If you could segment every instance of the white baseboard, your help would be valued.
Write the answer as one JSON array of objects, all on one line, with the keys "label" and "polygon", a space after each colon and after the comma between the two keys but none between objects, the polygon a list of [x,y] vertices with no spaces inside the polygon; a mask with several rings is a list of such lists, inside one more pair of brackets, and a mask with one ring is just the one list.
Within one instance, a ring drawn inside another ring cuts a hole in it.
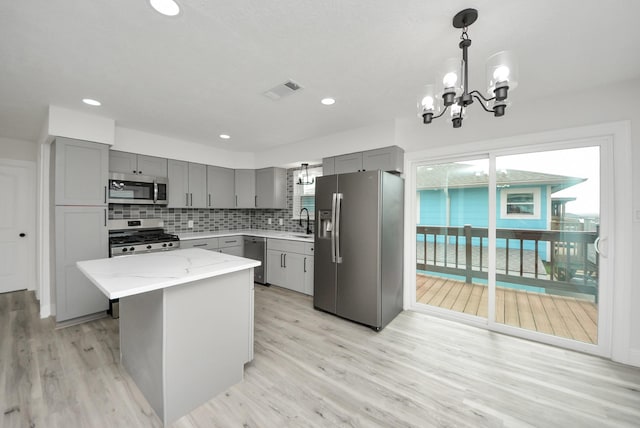
[{"label": "white baseboard", "polygon": [[42,301],[41,303],[40,308],[40,318],[42,319],[47,318],[53,315],[55,315],[55,305],[42,305]]},{"label": "white baseboard", "polygon": [[640,367],[640,349],[631,349],[629,352],[629,361],[624,363],[627,364],[632,365],[638,367]]}]

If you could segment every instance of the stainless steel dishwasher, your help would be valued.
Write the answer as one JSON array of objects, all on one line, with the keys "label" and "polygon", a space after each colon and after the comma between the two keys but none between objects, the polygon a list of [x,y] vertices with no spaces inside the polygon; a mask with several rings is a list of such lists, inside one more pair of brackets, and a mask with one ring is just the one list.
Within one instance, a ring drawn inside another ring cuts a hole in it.
[{"label": "stainless steel dishwasher", "polygon": [[254,281],[261,284],[266,284],[267,273],[266,262],[266,238],[259,237],[244,236],[244,257],[260,261],[261,265],[258,267],[254,268]]}]

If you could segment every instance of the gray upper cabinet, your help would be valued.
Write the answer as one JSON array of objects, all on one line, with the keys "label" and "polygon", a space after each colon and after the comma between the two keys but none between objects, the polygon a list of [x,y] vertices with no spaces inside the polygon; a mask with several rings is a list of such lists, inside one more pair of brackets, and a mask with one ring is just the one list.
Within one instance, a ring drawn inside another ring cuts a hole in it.
[{"label": "gray upper cabinet", "polygon": [[286,169],[271,167],[256,170],[256,208],[271,208],[286,209],[287,205],[286,195],[287,191]]},{"label": "gray upper cabinet", "polygon": [[373,170],[381,170],[389,172],[403,172],[404,152],[399,146],[392,146],[379,149],[371,150],[363,152],[362,165],[362,169],[366,171]]},{"label": "gray upper cabinet", "polygon": [[167,159],[152,156],[142,155],[137,155],[137,168],[138,174],[149,176],[158,177],[167,177],[167,166],[168,162]]},{"label": "gray upper cabinet", "polygon": [[55,199],[55,205],[82,205],[107,206],[108,158],[108,145],[66,138],[57,137],[53,146],[52,159],[54,163]]},{"label": "gray upper cabinet", "polygon": [[249,169],[235,169],[235,195],[236,199],[235,208],[256,208],[256,177],[255,170]]},{"label": "gray upper cabinet", "polygon": [[109,171],[113,172],[129,174],[137,174],[156,177],[167,177],[167,159],[157,157],[111,150],[109,152]]},{"label": "gray upper cabinet", "polygon": [[174,160],[168,160],[168,178],[169,182],[168,195],[168,208],[206,208],[207,196],[206,192],[207,180],[207,172],[206,165]]},{"label": "gray upper cabinet", "polygon": [[189,187],[190,207],[195,208],[207,208],[207,166],[202,164],[189,163]]},{"label": "gray upper cabinet", "polygon": [[233,169],[213,166],[207,166],[207,207],[212,208],[235,208],[235,173]]},{"label": "gray upper cabinet", "polygon": [[344,173],[357,172],[362,170],[362,161],[363,157],[361,152],[357,153],[354,153],[338,156],[335,157],[335,174],[340,174]]},{"label": "gray upper cabinet", "polygon": [[335,157],[330,157],[326,158],[323,158],[322,166],[323,168],[323,175],[331,175],[335,174]]},{"label": "gray upper cabinet", "polygon": [[361,152],[347,154],[323,159],[323,175],[328,175],[355,172],[373,170],[381,170],[389,172],[393,172],[402,173],[404,165],[404,150],[397,146],[388,147]]},{"label": "gray upper cabinet", "polygon": [[170,208],[185,208],[189,207],[189,162],[174,160],[170,159],[168,162],[168,178],[169,182],[168,195],[168,202],[167,206]]}]

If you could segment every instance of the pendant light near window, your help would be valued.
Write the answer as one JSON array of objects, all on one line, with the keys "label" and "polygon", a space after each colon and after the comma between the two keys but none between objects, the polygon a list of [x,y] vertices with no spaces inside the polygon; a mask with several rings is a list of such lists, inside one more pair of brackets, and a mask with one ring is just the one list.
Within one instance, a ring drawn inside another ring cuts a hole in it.
[{"label": "pendant light near window", "polygon": [[424,124],[430,124],[432,120],[441,117],[451,106],[451,118],[454,128],[462,127],[462,121],[466,114],[466,107],[477,100],[484,110],[491,113],[496,117],[503,116],[508,105],[507,98],[510,89],[515,89],[517,85],[517,65],[511,53],[506,51],[499,52],[488,59],[486,64],[487,86],[488,97],[483,96],[481,92],[475,90],[469,91],[468,80],[468,49],[472,42],[467,33],[467,28],[476,21],[478,14],[477,9],[466,9],[453,16],[453,27],[462,29],[459,46],[462,51],[462,60],[452,59],[446,61],[441,74],[441,82],[438,86],[437,91],[435,85],[426,85],[418,100],[418,113]]},{"label": "pendant light near window", "polygon": [[298,179],[298,185],[310,185],[314,183],[314,179],[313,177],[309,178],[308,167],[308,163],[302,163],[300,173]]}]

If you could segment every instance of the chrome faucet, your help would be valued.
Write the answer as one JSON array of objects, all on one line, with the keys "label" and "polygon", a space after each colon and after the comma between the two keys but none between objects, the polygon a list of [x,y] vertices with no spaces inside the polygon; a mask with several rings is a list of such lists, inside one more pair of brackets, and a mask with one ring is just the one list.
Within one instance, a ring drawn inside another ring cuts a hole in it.
[{"label": "chrome faucet", "polygon": [[310,228],[310,217],[309,212],[307,208],[303,208],[300,210],[299,217],[299,225],[302,226],[302,212],[305,211],[306,211],[307,216],[306,221],[306,234],[311,234],[312,232]]}]

